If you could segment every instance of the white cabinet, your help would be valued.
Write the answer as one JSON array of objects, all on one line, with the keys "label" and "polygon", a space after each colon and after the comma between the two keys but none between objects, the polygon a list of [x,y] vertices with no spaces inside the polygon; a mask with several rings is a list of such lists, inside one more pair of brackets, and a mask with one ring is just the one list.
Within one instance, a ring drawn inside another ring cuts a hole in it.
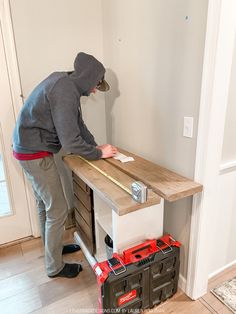
[{"label": "white cabinet", "polygon": [[[140,243],[148,239],[152,239],[157,238],[163,235],[163,207],[164,203],[163,198],[159,204],[154,205],[131,212],[124,215],[120,216],[102,199],[94,191],[94,203],[95,225],[95,232],[96,252],[93,258],[89,252],[85,252],[86,257],[92,266],[94,265],[96,261],[100,262],[107,259],[106,252],[106,246],[104,240],[107,234],[113,239],[113,252],[123,253],[123,250]],[[80,238],[76,232],[75,234],[75,238],[80,245],[83,251],[87,251],[85,246]]]}]

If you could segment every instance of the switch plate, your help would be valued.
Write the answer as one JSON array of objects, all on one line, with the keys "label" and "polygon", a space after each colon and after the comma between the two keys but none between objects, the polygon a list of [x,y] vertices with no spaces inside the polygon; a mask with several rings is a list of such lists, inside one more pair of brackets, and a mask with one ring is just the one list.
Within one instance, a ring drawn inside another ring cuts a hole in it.
[{"label": "switch plate", "polygon": [[191,138],[193,137],[193,117],[184,117],[184,123],[183,132],[183,136]]}]

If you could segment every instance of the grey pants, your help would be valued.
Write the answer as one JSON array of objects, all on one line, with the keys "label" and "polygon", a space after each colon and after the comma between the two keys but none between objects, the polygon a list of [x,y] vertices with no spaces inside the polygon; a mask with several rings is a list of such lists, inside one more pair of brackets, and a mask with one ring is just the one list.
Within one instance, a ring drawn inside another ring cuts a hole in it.
[{"label": "grey pants", "polygon": [[24,171],[32,186],[35,195],[41,231],[41,233],[45,248],[45,263],[47,274],[52,276],[58,273],[64,266],[62,258],[62,241],[64,228],[64,224],[68,214],[68,209],[57,168],[53,156],[38,159],[25,161],[19,161]]}]

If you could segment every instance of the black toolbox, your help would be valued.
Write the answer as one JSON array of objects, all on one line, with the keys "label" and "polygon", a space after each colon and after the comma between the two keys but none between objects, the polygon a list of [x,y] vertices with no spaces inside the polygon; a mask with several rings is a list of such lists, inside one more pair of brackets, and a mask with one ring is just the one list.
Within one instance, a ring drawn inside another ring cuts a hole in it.
[{"label": "black toolbox", "polygon": [[149,240],[139,245],[124,251],[122,255],[114,253],[112,259],[96,264],[94,268],[97,278],[99,289],[99,309],[98,313],[140,313],[142,310],[151,308],[171,297],[176,293],[178,285],[179,269],[179,263],[180,243],[172,238],[170,235],[166,235],[157,240]]}]

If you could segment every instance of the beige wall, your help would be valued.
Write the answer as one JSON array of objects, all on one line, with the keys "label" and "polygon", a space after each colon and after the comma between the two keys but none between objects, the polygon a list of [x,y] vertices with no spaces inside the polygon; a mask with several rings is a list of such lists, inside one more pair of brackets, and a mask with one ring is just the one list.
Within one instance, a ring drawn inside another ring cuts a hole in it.
[{"label": "beige wall", "polygon": [[[207,8],[208,0],[139,0],[119,1],[103,0],[104,42],[104,59],[110,70],[109,77],[112,84],[112,91],[106,95],[107,135],[115,145],[120,146],[189,177],[193,177],[195,158],[198,112],[199,108],[201,80]],[[165,230],[177,237],[183,244],[181,260],[181,274],[186,277],[191,208],[192,199],[188,199],[165,205]],[[194,136],[191,140],[182,136],[183,116],[193,116],[195,121]]]},{"label": "beige wall", "polygon": [[[65,71],[73,69],[73,62],[75,57],[79,51],[83,51],[92,54],[102,61],[103,57],[102,44],[102,23],[101,0],[39,0],[10,0],[13,25],[21,81],[24,97],[27,97],[32,90],[38,83],[52,72],[57,71]],[[94,96],[82,98],[83,116],[88,127],[95,136],[98,143],[102,144],[106,142],[105,102],[103,93],[98,93]],[[70,172],[66,169],[61,161],[62,151],[55,157],[61,174],[69,209],[73,207],[73,196],[71,187]]]},{"label": "beige wall", "polygon": [[[108,142],[120,146],[189,177],[193,177],[195,157],[198,113],[199,108],[202,65],[207,8],[208,0],[71,0],[43,1],[29,0],[11,0],[12,13],[20,71],[24,95],[27,96],[34,86],[50,72],[57,70],[71,69],[76,52],[83,50],[93,54],[105,63],[108,68],[108,79],[112,86],[112,90],[106,94],[105,107],[103,95],[99,94],[89,99],[84,99],[84,118],[100,143],[105,142],[107,133]],[[181,262],[181,274],[186,277],[191,208],[192,198],[165,205],[165,231],[170,232],[183,243]],[[195,120],[194,129],[194,137],[190,139],[182,136],[183,116],[193,116]]]},{"label": "beige wall", "polygon": [[[24,96],[27,97],[36,84],[37,84],[49,74],[54,71],[65,71],[73,69],[73,62],[76,55],[79,51],[84,51],[93,55],[102,61],[103,57],[102,44],[102,25],[101,0],[40,0],[10,0],[18,60],[23,91]],[[87,104],[84,106],[84,117],[89,127],[95,135],[99,143],[106,142],[104,95],[100,92],[88,99],[84,98],[82,102]]]},{"label": "beige wall", "polygon": [[222,163],[228,162],[232,162],[236,161],[236,87],[235,89],[236,83],[236,35],[235,38],[234,50],[232,68],[231,74],[231,78],[229,92],[228,104],[227,108],[225,126],[224,135],[224,139],[222,151]]}]

